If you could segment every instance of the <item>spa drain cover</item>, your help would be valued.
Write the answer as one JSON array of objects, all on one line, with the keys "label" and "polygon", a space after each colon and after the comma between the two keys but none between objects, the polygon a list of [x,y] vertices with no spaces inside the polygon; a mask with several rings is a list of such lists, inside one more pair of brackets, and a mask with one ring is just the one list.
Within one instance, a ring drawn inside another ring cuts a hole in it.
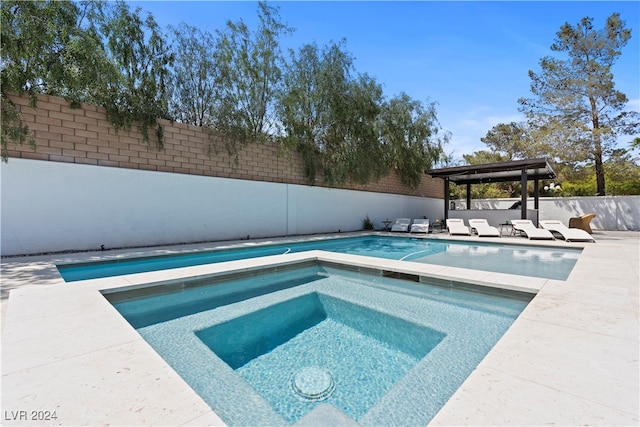
[{"label": "spa drain cover", "polygon": [[294,375],[291,382],[293,391],[302,398],[309,401],[319,401],[327,399],[331,395],[335,389],[335,383],[332,374],[327,370],[316,366],[303,368]]}]

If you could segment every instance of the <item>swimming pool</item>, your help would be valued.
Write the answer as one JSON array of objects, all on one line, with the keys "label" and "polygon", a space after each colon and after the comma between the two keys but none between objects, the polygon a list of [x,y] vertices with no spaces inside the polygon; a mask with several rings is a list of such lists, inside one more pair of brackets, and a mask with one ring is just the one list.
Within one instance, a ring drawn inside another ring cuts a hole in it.
[{"label": "swimming pool", "polygon": [[561,280],[566,280],[581,253],[581,249],[565,248],[556,248],[476,242],[472,243],[437,239],[378,236],[365,236],[352,238],[337,238],[285,244],[268,244],[220,250],[183,253],[149,257],[129,258],[107,261],[56,265],[65,282],[74,281],[206,264],[313,250],[322,250],[334,252],[449,266]]},{"label": "swimming pool", "polygon": [[[211,407],[228,425],[290,425],[308,417],[318,417],[322,424],[335,424],[346,416],[362,425],[426,425],[501,337],[532,298],[530,294],[474,288],[463,284],[446,287],[432,283],[428,277],[419,277],[419,283],[386,277],[367,271],[351,271],[316,261],[296,264],[276,273],[272,268],[229,276],[156,284],[124,290],[102,291],[105,296],[151,345]],[[170,313],[162,318],[156,317],[159,312]]]}]

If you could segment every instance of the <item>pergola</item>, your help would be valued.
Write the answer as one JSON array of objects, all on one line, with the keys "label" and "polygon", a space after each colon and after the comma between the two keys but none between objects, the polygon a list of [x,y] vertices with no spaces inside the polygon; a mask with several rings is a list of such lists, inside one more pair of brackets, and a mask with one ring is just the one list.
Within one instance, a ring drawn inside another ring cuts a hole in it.
[{"label": "pergola", "polygon": [[503,162],[463,166],[430,170],[425,172],[433,177],[444,179],[445,207],[445,220],[449,216],[449,183],[453,182],[458,185],[466,184],[466,192],[467,210],[471,205],[471,185],[482,183],[513,182],[520,181],[523,189],[521,200],[521,218],[526,220],[527,208],[527,194],[526,189],[528,181],[534,180],[534,209],[538,209],[539,203],[539,179],[553,179],[557,176],[546,158],[538,158]]}]

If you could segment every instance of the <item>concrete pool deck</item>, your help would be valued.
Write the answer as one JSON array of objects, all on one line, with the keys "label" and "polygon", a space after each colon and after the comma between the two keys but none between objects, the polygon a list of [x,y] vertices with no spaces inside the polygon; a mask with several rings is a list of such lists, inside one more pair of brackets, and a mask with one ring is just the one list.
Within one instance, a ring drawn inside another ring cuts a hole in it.
[{"label": "concrete pool deck", "polygon": [[[232,244],[228,242],[168,247],[2,259],[2,425],[221,425],[225,424],[185,382],[148,345],[100,294],[99,290],[193,276],[213,274],[230,269],[250,269],[273,263],[287,264],[310,258],[399,271],[440,278],[538,292],[535,298],[477,368],[432,420],[429,425],[639,425],[639,384],[640,232],[594,232],[597,243],[571,244],[562,241],[538,243],[547,246],[585,248],[567,281],[551,280],[423,264],[368,258],[315,251],[86,281],[63,283],[54,263],[210,248]],[[503,237],[501,243],[537,244],[522,238]],[[471,241],[497,241],[470,236]],[[435,234],[435,238],[451,236]]]}]

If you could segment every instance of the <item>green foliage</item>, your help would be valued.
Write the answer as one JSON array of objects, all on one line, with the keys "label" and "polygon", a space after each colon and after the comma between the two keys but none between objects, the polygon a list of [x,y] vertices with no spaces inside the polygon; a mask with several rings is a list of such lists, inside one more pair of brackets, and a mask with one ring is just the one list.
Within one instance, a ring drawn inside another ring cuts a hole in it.
[{"label": "green foliage", "polygon": [[23,122],[15,105],[3,92],[1,95],[1,104],[2,126],[0,135],[1,147],[1,154],[2,160],[6,162],[8,159],[8,146],[9,142],[23,144],[26,140],[35,151],[36,143],[34,138],[28,127]]},{"label": "green foliage", "polygon": [[613,195],[640,195],[640,177],[636,176],[635,180],[626,180],[620,181],[618,180],[608,179],[609,184],[608,187],[608,194]]},{"label": "green foliage", "polygon": [[[521,193],[522,189],[519,182],[503,182],[499,183],[477,184],[471,185],[471,199],[483,199],[509,197],[519,197]],[[463,155],[464,162],[469,165],[478,165],[486,163],[497,163],[512,160],[509,154],[504,154],[497,151],[477,151],[472,154],[467,154]],[[449,197],[453,200],[464,200],[467,196],[467,185],[457,185],[453,183],[449,187]]]},{"label": "green foliage", "polygon": [[363,230],[372,230],[374,229],[374,225],[372,220],[370,219],[368,215],[363,219]]},{"label": "green foliage", "polygon": [[[640,167],[627,150],[623,149],[615,149],[604,163],[606,173],[607,195],[640,195]],[[558,176],[556,182],[561,184],[562,192],[553,196],[592,196],[597,195],[597,183],[595,175],[595,166],[591,164],[577,164],[567,162],[553,164]]]},{"label": "green foliage", "polygon": [[218,69],[214,60],[215,48],[215,37],[210,33],[183,23],[176,27],[171,27],[174,42],[173,49],[175,59],[171,72],[171,84],[168,89],[170,93],[169,110],[172,117],[179,122],[199,126],[213,126],[219,89],[216,83]]},{"label": "green foliage", "polygon": [[[278,116],[283,125],[286,135],[283,139],[285,145],[295,148],[302,156],[305,163],[305,173],[312,184],[315,179],[319,153],[324,144],[330,125],[330,107],[325,101],[329,96],[332,81],[341,78],[343,63],[347,63],[342,57],[338,60],[329,56],[327,51],[319,53],[317,45],[304,45],[297,53],[291,52],[291,61],[287,64],[283,80],[283,87],[278,104]],[[336,51],[342,53],[337,46]]]},{"label": "green foliage", "polygon": [[286,144],[296,148],[305,160],[307,177],[313,183],[317,172],[321,173],[325,181],[330,184],[348,181],[363,183],[380,178],[392,168],[396,169],[405,184],[414,187],[420,183],[424,174],[442,154],[442,145],[447,142],[447,136],[438,136],[439,127],[433,103],[426,106],[404,94],[387,101],[383,98],[381,86],[373,79],[365,74],[354,76],[353,57],[346,51],[344,41],[320,48],[313,44],[304,46],[297,52],[291,52],[292,57],[284,77],[284,88],[279,105],[279,116],[284,128]]},{"label": "green foliage", "polygon": [[383,105],[378,124],[380,134],[380,138],[385,149],[388,164],[397,170],[403,183],[415,188],[420,184],[425,170],[431,169],[436,161],[440,158],[443,152],[443,146],[448,140],[448,135],[438,136],[439,128],[434,104],[424,105],[420,102],[412,99],[407,95],[403,93],[401,95],[390,100]]},{"label": "green foliage", "polygon": [[481,139],[493,152],[503,154],[509,160],[543,157],[547,156],[549,149],[544,144],[540,143],[533,138],[527,123],[518,123],[512,122],[508,124],[500,123],[487,132],[486,136]]},{"label": "green foliage", "polygon": [[260,24],[258,29],[252,33],[243,21],[227,23],[226,31],[218,31],[215,53],[215,60],[219,69],[217,85],[219,90],[219,100],[214,117],[215,127],[226,135],[229,139],[228,149],[235,152],[235,142],[241,143],[265,140],[277,130],[274,105],[281,81],[281,70],[283,63],[279,37],[293,30],[280,21],[278,9],[260,1],[258,15]]},{"label": "green foliage", "polygon": [[615,149],[605,164],[606,177],[608,184],[607,194],[612,195],[640,195],[640,166],[632,158],[629,152],[623,149]]},{"label": "green foliage", "polygon": [[[596,195],[596,185],[595,174],[584,181],[578,182],[564,182],[562,185],[562,196],[570,197],[573,196],[592,196]],[[553,196],[557,196],[555,193]]]},{"label": "green foliage", "polygon": [[[514,191],[512,195],[508,193],[504,192],[494,184],[475,184],[471,186],[471,198],[474,199],[520,197]],[[451,183],[449,189],[449,196],[452,201],[459,200],[466,200],[466,185],[456,185],[455,183]]]},{"label": "green foliage", "polygon": [[35,142],[30,132],[23,122],[14,103],[9,99],[8,94],[28,94],[32,106],[37,106],[37,94],[42,93],[67,97],[77,103],[80,97],[86,82],[91,78],[91,74],[84,70],[83,64],[85,59],[92,56],[92,52],[85,52],[81,47],[94,44],[93,34],[82,30],[79,26],[81,8],[76,3],[47,1],[32,2],[9,0],[0,2],[1,14],[1,55],[0,81],[2,108],[2,125],[1,140],[2,158],[6,161],[9,142],[21,144],[28,140],[34,146]]},{"label": "green foliage", "polygon": [[383,162],[383,148],[379,142],[377,137],[375,124],[380,110],[380,104],[382,97],[382,90],[380,85],[367,75],[361,75],[356,79],[346,82],[343,88],[342,96],[335,96],[329,101],[332,107],[331,116],[332,123],[321,151],[322,157],[323,179],[330,184],[336,183],[340,184],[349,181],[363,184],[378,179],[389,170]]},{"label": "green foliage", "polygon": [[365,75],[353,77],[353,58],[344,49],[343,44],[334,43],[320,50],[316,45],[305,45],[296,53],[291,51],[291,61],[287,66],[284,78],[284,89],[280,97],[278,112],[284,131],[283,141],[287,146],[295,148],[303,156],[307,176],[310,183],[314,182],[318,171],[327,184],[343,183],[348,180],[364,183],[371,179],[377,179],[388,170],[383,160],[381,145],[376,136],[375,123],[379,113],[382,93],[381,87],[372,79]]},{"label": "green foliage", "polygon": [[78,64],[74,55],[76,50],[67,51],[67,46],[75,39],[86,36],[78,26],[79,8],[75,3],[46,1],[32,2],[10,0],[1,2],[2,18],[1,34],[2,54],[2,93],[13,92],[20,94],[24,91],[30,95],[33,103],[37,102],[36,95],[40,93],[48,93],[58,95],[67,86],[66,82],[76,77]]},{"label": "green foliage", "polygon": [[[493,183],[475,184],[471,186],[471,195],[472,199],[485,198],[502,198],[519,197],[521,193],[521,184],[518,182],[507,182],[503,183]],[[509,155],[496,152],[482,151],[478,151],[468,155],[463,155],[464,162],[469,165],[502,162],[511,160]],[[450,197],[453,199],[466,199],[466,185],[460,186],[454,184],[450,186]]]},{"label": "green foliage", "polygon": [[[148,140],[148,130],[157,125],[157,118],[167,118],[165,87],[167,67],[172,60],[165,47],[163,36],[150,14],[144,21],[140,16],[140,9],[132,13],[124,2],[106,4],[98,1],[73,2],[69,1],[9,1],[1,2],[2,18],[2,65],[1,73],[3,125],[2,138],[2,153],[5,158],[8,142],[22,143],[28,134],[7,94],[12,93],[21,95],[25,92],[29,95],[33,106],[37,106],[37,93],[66,97],[75,108],[83,101],[105,107],[114,128],[129,127],[135,122],[139,123],[144,137]],[[158,143],[162,143],[162,130],[158,125],[156,132]]]},{"label": "green foliage", "polygon": [[119,1],[111,6],[110,12],[100,22],[100,28],[107,41],[105,48],[108,61],[115,66],[118,72],[114,72],[107,81],[103,81],[93,96],[96,103],[105,107],[110,120],[116,129],[130,128],[133,123],[139,123],[139,127],[144,139],[149,140],[149,129],[155,127],[158,146],[162,146],[162,128],[157,122],[157,118],[169,118],[166,88],[170,65],[173,61],[173,57],[166,44],[164,35],[150,13],[143,20],[140,7],[132,12],[126,3]]},{"label": "green foliage", "polygon": [[543,57],[540,62],[541,73],[530,71],[532,98],[519,100],[520,110],[526,113],[536,141],[545,141],[555,148],[555,152],[560,160],[576,161],[589,159],[594,162],[598,195],[605,195],[605,172],[602,157],[611,150],[612,144],[619,134],[636,134],[640,127],[638,111],[623,111],[628,101],[625,94],[615,89],[611,68],[631,36],[631,30],[626,28],[618,13],[614,13],[608,18],[604,30],[595,29],[591,18],[585,17],[574,27],[565,22],[551,47],[554,52],[565,52],[568,58]]},{"label": "green foliage", "polygon": [[258,6],[259,27],[252,32],[242,21],[230,22],[214,36],[184,24],[170,28],[174,47],[170,45],[151,14],[143,14],[140,8],[133,9],[125,2],[44,0],[33,2],[7,0],[2,2],[1,98],[2,102],[2,155],[6,160],[9,142],[34,144],[34,138],[7,94],[27,94],[35,107],[38,94],[61,95],[77,107],[82,102],[103,106],[116,130],[137,125],[146,141],[153,129],[160,148],[163,140],[163,129],[156,119],[163,118],[213,129],[223,133],[229,154],[237,153],[237,143],[278,141],[302,154],[309,182],[314,182],[318,174],[327,186],[350,182],[363,184],[380,178],[395,168],[404,183],[414,187],[420,183],[425,171],[444,158],[443,147],[449,135],[441,135],[434,104],[424,104],[403,93],[389,100],[384,97],[381,85],[369,75],[355,71],[353,57],[345,48],[345,42],[331,44],[321,49],[314,45],[304,45],[286,61],[280,50],[280,39],[293,30],[280,20],[279,9],[261,1]]},{"label": "green foliage", "polygon": [[[637,179],[633,180],[616,180],[607,176],[608,188],[608,195],[640,195],[640,183]],[[564,184],[563,189],[562,196],[593,196],[597,194],[595,176],[588,181],[575,183],[569,182]]]}]

